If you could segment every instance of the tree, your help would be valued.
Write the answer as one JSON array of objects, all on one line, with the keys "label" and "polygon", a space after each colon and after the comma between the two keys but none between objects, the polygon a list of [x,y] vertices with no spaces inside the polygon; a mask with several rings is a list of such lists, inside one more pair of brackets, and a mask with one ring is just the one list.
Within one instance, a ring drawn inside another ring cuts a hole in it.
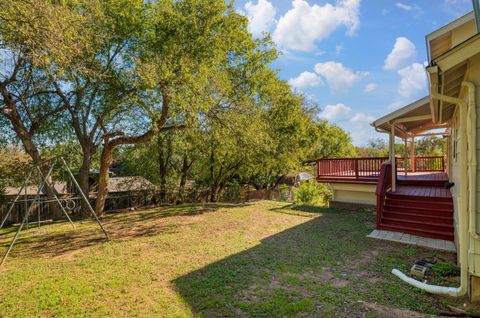
[{"label": "tree", "polygon": [[[43,160],[38,144],[43,135],[51,128],[63,111],[61,103],[53,94],[51,75],[71,63],[84,48],[85,41],[80,40],[86,32],[81,32],[82,18],[77,14],[69,10],[67,6],[44,0],[14,0],[0,2],[0,46],[2,50],[0,57],[0,117],[9,124],[11,129],[35,164],[40,164]],[[52,198],[54,190],[47,186],[47,194]],[[39,167],[46,173],[46,166]]]}]

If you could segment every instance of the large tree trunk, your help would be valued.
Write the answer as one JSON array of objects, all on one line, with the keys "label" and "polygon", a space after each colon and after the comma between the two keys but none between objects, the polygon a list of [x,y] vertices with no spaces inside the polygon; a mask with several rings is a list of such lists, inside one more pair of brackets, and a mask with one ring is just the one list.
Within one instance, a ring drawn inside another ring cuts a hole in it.
[{"label": "large tree trunk", "polygon": [[[101,162],[98,187],[97,198],[95,206],[95,210],[97,214],[102,215],[103,213],[105,203],[108,192],[108,179],[109,169],[113,161],[113,151],[117,146],[129,144],[140,144],[151,140],[156,135],[153,128],[141,135],[135,136],[124,136],[123,134],[111,140],[112,135],[104,135],[104,145],[101,156]],[[161,116],[157,123],[157,127],[159,127],[159,132],[185,128],[185,125],[167,126],[163,126],[166,122],[169,112],[169,104],[168,95],[164,92],[162,92],[163,100],[162,111]]]},{"label": "large tree trunk", "polygon": [[103,215],[104,211],[105,204],[108,193],[109,173],[109,169],[113,161],[113,150],[110,145],[109,142],[105,142],[104,147],[101,154],[100,163],[100,168],[98,184],[98,189],[97,196],[95,204],[95,211],[99,216]]},{"label": "large tree trunk", "polygon": [[[11,95],[4,85],[0,85],[0,93],[3,97],[3,101],[7,107],[3,109],[1,113],[9,120],[17,136],[20,140],[27,154],[31,157],[34,164],[38,165],[43,162],[41,155],[33,139],[34,132],[26,128],[13,100]],[[56,202],[52,202],[49,204],[52,218],[57,219],[62,218],[62,211]],[[55,190],[47,185],[45,187],[47,194],[48,200],[54,200]],[[44,176],[48,173],[49,166],[41,164],[40,168]]]},{"label": "large tree trunk", "polygon": [[218,187],[215,178],[215,155],[213,145],[210,152],[210,165],[209,169],[210,175],[210,202],[216,202],[217,200],[217,189]]},{"label": "large tree trunk", "polygon": [[187,177],[188,172],[192,164],[193,163],[189,163],[187,154],[184,154],[183,159],[182,165],[181,172],[179,187],[177,197],[177,204],[180,204],[184,202],[185,198],[185,188]]},{"label": "large tree trunk", "polygon": [[[79,185],[81,190],[88,199],[89,197],[90,189],[89,178],[90,168],[91,156],[91,152],[88,148],[84,147],[83,150],[83,155],[82,164],[79,171]],[[82,204],[80,213],[82,218],[85,218],[89,216],[91,212],[90,211],[86,204]]]},{"label": "large tree trunk", "polygon": [[163,137],[159,135],[157,140],[158,152],[159,175],[160,190],[159,197],[161,203],[165,203],[166,199],[166,182],[167,168],[167,164],[165,156],[165,147]]}]

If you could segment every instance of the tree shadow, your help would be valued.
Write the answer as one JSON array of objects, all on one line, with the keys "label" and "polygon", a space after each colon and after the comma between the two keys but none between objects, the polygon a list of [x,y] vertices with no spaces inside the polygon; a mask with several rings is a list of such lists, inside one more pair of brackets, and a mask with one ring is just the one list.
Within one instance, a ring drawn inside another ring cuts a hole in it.
[{"label": "tree shadow", "polygon": [[[296,317],[300,316],[317,317],[333,316],[338,317],[364,317],[368,311],[364,306],[359,306],[357,301],[363,301],[417,304],[434,307],[438,305],[439,301],[433,301],[430,296],[416,291],[399,281],[392,283],[391,266],[405,266],[421,255],[430,255],[433,251],[424,251],[417,249],[399,264],[391,255],[396,251],[402,256],[403,246],[399,244],[365,238],[372,229],[373,216],[370,210],[352,211],[315,207],[314,212],[321,215],[310,220],[264,239],[257,246],[230,256],[173,280],[172,283],[195,315],[209,317]],[[311,213],[311,208],[300,208]],[[270,209],[276,212],[286,208]],[[446,253],[435,251],[434,255]],[[391,286],[391,291],[382,286]],[[420,308],[430,311],[430,307]]]},{"label": "tree shadow", "polygon": [[[89,247],[109,242],[114,243],[141,237],[149,237],[167,233],[171,234],[176,232],[180,224],[164,224],[163,220],[166,218],[194,216],[217,211],[219,209],[229,209],[245,205],[243,204],[208,204],[202,205],[192,204],[159,207],[143,210],[118,212],[106,215],[100,220],[111,238],[108,242],[103,233],[94,220],[74,222],[80,229],[72,229],[66,221],[60,221],[26,232],[22,232],[9,257],[13,258],[20,257],[58,257],[67,256]],[[0,234],[1,240],[0,246],[6,250],[12,238],[18,227],[5,228]],[[64,231],[58,231],[48,234],[51,225],[64,227]],[[88,229],[82,228],[87,223]]]},{"label": "tree shadow", "polygon": [[[371,245],[365,238],[369,229],[364,226],[356,226],[354,221],[362,224],[366,214],[352,213],[339,213],[330,209],[315,209],[315,213],[323,214],[304,223],[261,240],[261,244],[178,278],[172,282],[178,292],[189,305],[194,313],[200,316],[219,317],[258,316],[262,317],[283,316],[296,316],[304,313],[321,317],[327,304],[321,300],[322,293],[331,297],[341,291],[339,286],[350,283],[344,279],[336,278],[348,264],[353,264],[363,252],[367,251]],[[270,209],[276,212],[286,208]],[[343,223],[342,220],[351,220]],[[339,238],[344,238],[339,242]]]}]

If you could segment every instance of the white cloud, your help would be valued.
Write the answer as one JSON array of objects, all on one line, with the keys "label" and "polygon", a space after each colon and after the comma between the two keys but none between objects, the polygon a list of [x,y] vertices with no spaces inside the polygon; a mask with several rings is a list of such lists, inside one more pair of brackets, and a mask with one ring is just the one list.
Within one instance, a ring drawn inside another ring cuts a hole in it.
[{"label": "white cloud", "polygon": [[361,112],[353,113],[353,110],[349,107],[340,103],[338,104],[327,105],[319,115],[319,117],[323,118],[338,125],[350,133],[352,140],[355,145],[361,145],[366,143],[371,138],[377,135],[375,131],[369,124],[375,120],[374,117]]},{"label": "white cloud", "polygon": [[336,45],[336,54],[339,55],[343,49],[343,45],[339,44],[340,45]]},{"label": "white cloud", "polygon": [[246,15],[249,21],[249,31],[256,36],[260,35],[264,32],[269,32],[275,23],[276,10],[272,3],[267,0],[258,0],[256,5],[254,2],[250,1],[247,2],[244,7],[246,11]]},{"label": "white cloud", "polygon": [[427,79],[424,66],[419,63],[414,63],[397,71],[401,78],[400,83],[398,89],[399,94],[405,97],[414,97],[419,95],[419,93],[424,94],[426,90],[427,86]]},{"label": "white cloud", "polygon": [[403,100],[395,100],[395,101],[388,105],[388,109],[393,110],[398,109],[402,107],[407,105],[407,102]]},{"label": "white cloud", "polygon": [[303,51],[311,51],[315,49],[315,42],[319,41],[326,38],[340,26],[346,26],[348,35],[353,35],[358,28],[360,23],[359,14],[360,4],[360,0],[337,0],[335,5],[328,3],[324,5],[319,5],[315,4],[311,6],[306,0],[293,0],[292,4],[292,8],[281,17],[273,34],[273,40],[281,47],[287,49]]},{"label": "white cloud", "polygon": [[355,123],[370,123],[374,121],[375,119],[375,117],[367,115],[363,113],[356,113],[350,120],[350,122]]},{"label": "white cloud", "polygon": [[453,18],[457,18],[467,13],[472,10],[472,4],[471,0],[444,0],[443,3],[443,9],[447,14]]},{"label": "white cloud", "polygon": [[410,11],[413,10],[413,6],[411,5],[405,4],[400,2],[396,2],[398,3],[395,3],[395,6],[401,9],[406,11]]},{"label": "white cloud", "polygon": [[291,86],[297,89],[300,89],[308,87],[315,87],[320,85],[324,83],[323,82],[320,77],[316,74],[312,72],[304,71],[306,72],[302,72],[299,76],[295,78],[291,78],[288,82]]},{"label": "white cloud", "polygon": [[408,39],[404,37],[398,37],[392,50],[386,59],[384,65],[384,69],[389,70],[397,70],[411,63],[415,60],[416,56],[416,49],[414,44]]},{"label": "white cloud", "polygon": [[322,118],[326,119],[330,121],[339,121],[339,122],[348,120],[352,112],[351,108],[343,104],[339,103],[340,104],[331,105],[327,105],[324,109],[319,115]]},{"label": "white cloud", "polygon": [[355,72],[340,63],[330,61],[323,63],[317,63],[314,68],[316,73],[322,76],[326,81],[332,92],[342,92],[347,90],[353,86],[355,82],[369,74],[366,72]]},{"label": "white cloud", "polygon": [[414,4],[412,5],[399,2],[398,2],[394,4],[396,7],[401,9],[407,12],[413,13],[414,17],[416,18],[420,17],[423,13],[423,11],[421,7],[416,4]]},{"label": "white cloud", "polygon": [[365,87],[364,91],[367,93],[372,92],[378,88],[378,84],[374,83],[368,83]]}]

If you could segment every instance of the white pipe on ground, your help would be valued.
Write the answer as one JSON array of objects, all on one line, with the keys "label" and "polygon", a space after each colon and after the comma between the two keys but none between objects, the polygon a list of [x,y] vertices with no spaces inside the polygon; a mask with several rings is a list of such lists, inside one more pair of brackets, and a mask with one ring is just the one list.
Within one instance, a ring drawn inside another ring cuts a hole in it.
[{"label": "white pipe on ground", "polygon": [[413,286],[423,290],[429,293],[443,295],[447,295],[455,297],[463,295],[461,286],[457,288],[453,287],[447,287],[427,284],[419,281],[408,276],[403,273],[397,269],[393,269],[391,273],[398,277],[403,281]]}]

